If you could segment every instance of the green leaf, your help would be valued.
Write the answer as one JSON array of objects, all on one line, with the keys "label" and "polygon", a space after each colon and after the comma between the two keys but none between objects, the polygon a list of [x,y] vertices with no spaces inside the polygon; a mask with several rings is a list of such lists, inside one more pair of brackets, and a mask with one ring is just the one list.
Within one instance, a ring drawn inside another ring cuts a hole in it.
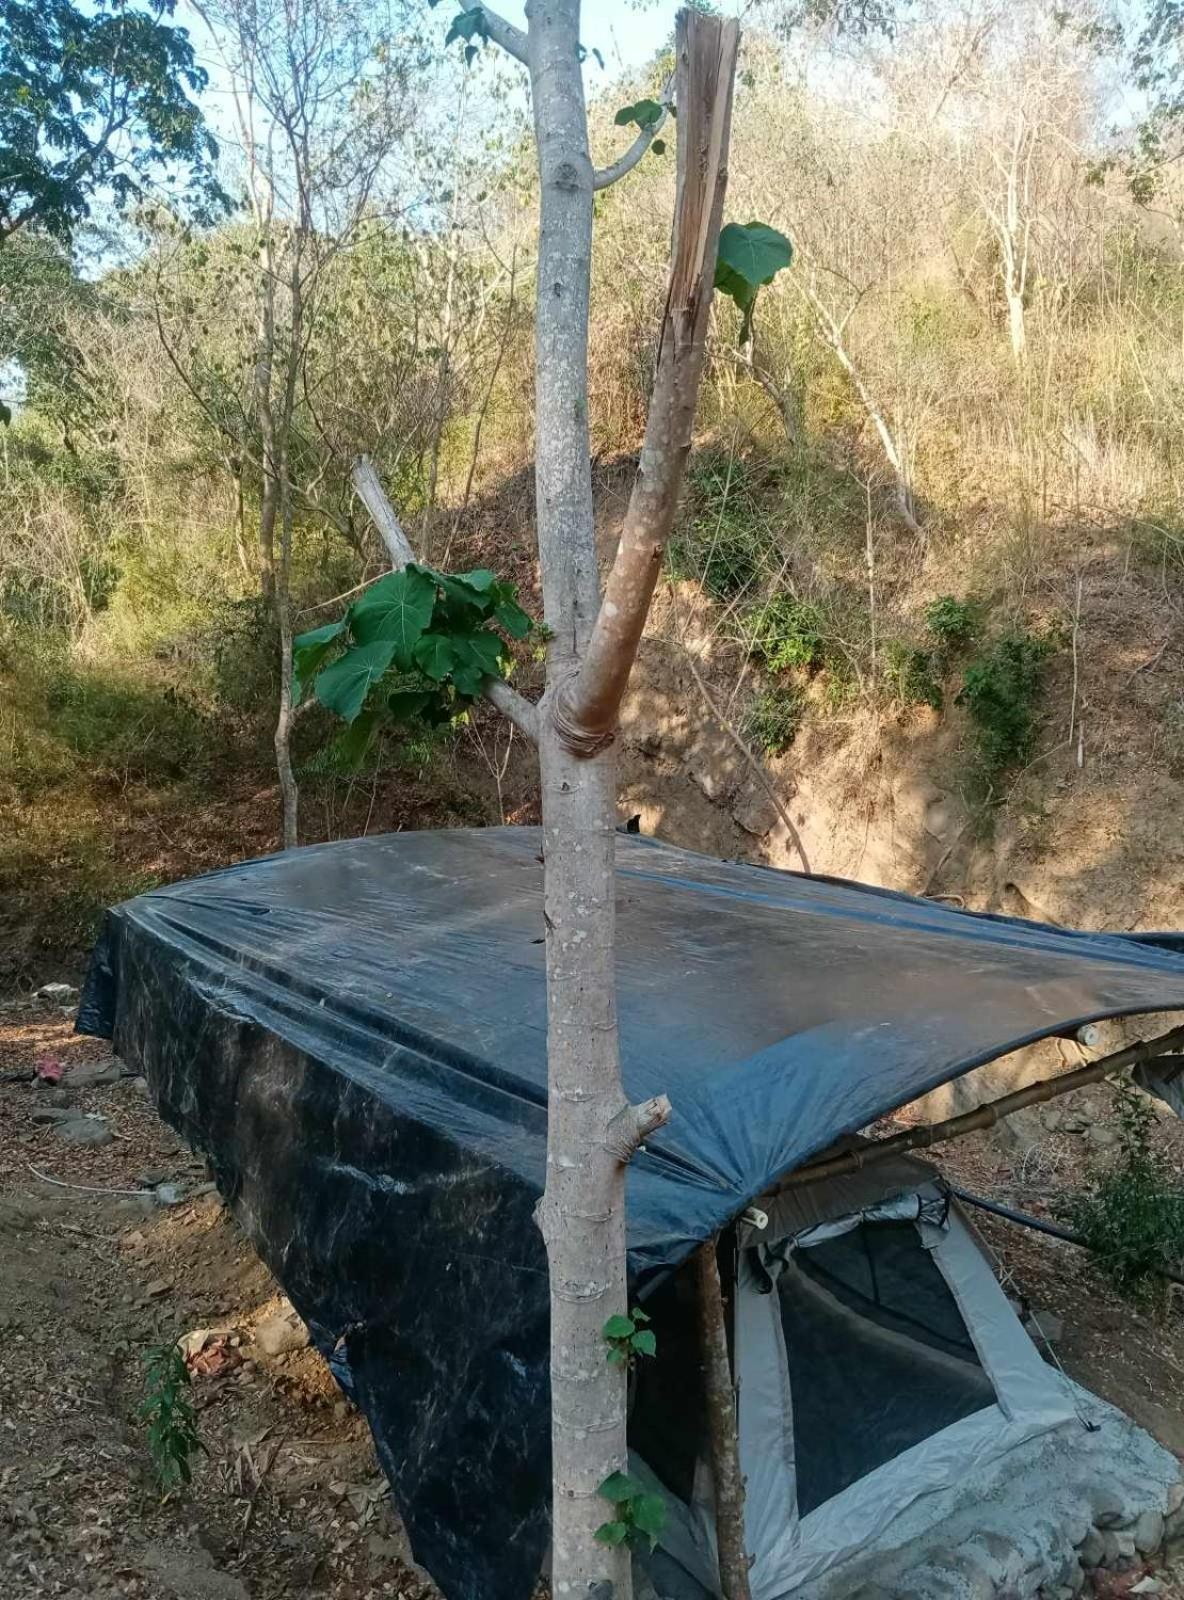
[{"label": "green leaf", "polygon": [[650,1316],[640,1307],[633,1307],[630,1312],[630,1316],[635,1324],[648,1324],[651,1320]]},{"label": "green leaf", "polygon": [[300,702],[306,685],[315,674],[344,630],[345,624],[339,621],[305,633],[295,638],[292,645],[293,678],[292,683],[292,704],[296,707]]},{"label": "green leaf", "polygon": [[399,572],[390,574],[375,584],[351,607],[348,620],[352,636],[361,645],[389,639],[394,645],[393,657],[402,669],[411,668],[413,647],[430,623],[436,600],[436,587],[433,579],[416,567],[411,566]]},{"label": "green leaf", "polygon": [[476,37],[484,40],[487,36],[485,16],[482,6],[478,5],[455,16],[444,40],[445,46],[462,39],[470,42]]},{"label": "green leaf", "polygon": [[613,1472],[599,1485],[598,1492],[601,1497],[615,1504],[624,1503],[644,1494],[643,1486],[629,1474],[621,1472]]},{"label": "green leaf", "polygon": [[746,225],[729,224],[721,230],[714,281],[715,288],[732,298],[742,313],[740,343],[744,344],[751,337],[753,312],[758,288],[770,282],[779,270],[789,266],[792,258],[792,247],[789,240],[777,230],[757,221]]},{"label": "green leaf", "polygon": [[532,622],[527,612],[512,599],[503,599],[494,607],[494,616],[499,625],[514,639],[519,640],[526,638],[531,630]]},{"label": "green leaf", "polygon": [[12,415],[11,408],[4,402],[0,400],[0,423],[6,427],[10,425],[12,420]]},{"label": "green leaf", "polygon": [[386,638],[355,646],[320,672],[316,682],[316,695],[321,704],[351,724],[358,715],[371,687],[389,668],[396,649],[395,639]]},{"label": "green leaf", "polygon": [[657,1494],[643,1494],[631,1505],[632,1519],[635,1526],[650,1537],[652,1543],[656,1543],[657,1538],[661,1533],[666,1523],[666,1506],[664,1500]]},{"label": "green leaf", "polygon": [[620,1345],[614,1345],[608,1350],[606,1358],[610,1365],[619,1366],[627,1365],[629,1361],[629,1357],[624,1348]]},{"label": "green leaf", "polygon": [[729,224],[721,230],[717,256],[717,287],[724,287],[718,283],[718,268],[722,266],[753,288],[770,283],[778,271],[789,266],[792,259],[792,247],[787,237],[776,229],[760,222],[751,222],[745,225]]},{"label": "green leaf", "polygon": [[628,1338],[635,1333],[635,1325],[633,1319],[626,1314],[615,1314],[606,1321],[602,1329],[602,1336],[606,1339],[621,1339]]},{"label": "green leaf", "polygon": [[660,137],[652,140],[650,148],[653,154],[660,156],[664,155],[666,148],[666,141]]},{"label": "green leaf", "polygon": [[501,677],[502,642],[497,635],[487,631],[452,637],[453,660],[450,677],[459,691],[474,699],[480,694],[484,677]]},{"label": "green leaf", "polygon": [[337,748],[348,767],[356,770],[361,766],[372,742],[378,725],[379,711],[377,707],[371,706],[360,714],[336,741]]},{"label": "green leaf", "polygon": [[401,722],[409,720],[421,712],[435,696],[429,691],[396,691],[388,697],[387,706],[391,716],[396,721]]},{"label": "green leaf", "polygon": [[438,682],[442,681],[451,673],[455,660],[454,641],[450,636],[436,633],[426,633],[417,642],[413,651],[413,661],[428,677]]},{"label": "green leaf", "polygon": [[628,1536],[629,1530],[627,1523],[619,1521],[610,1521],[599,1526],[595,1531],[594,1536],[597,1541],[613,1546],[618,1546],[624,1543]]},{"label": "green leaf", "polygon": [[634,124],[640,129],[651,127],[661,119],[664,107],[658,102],[649,98],[644,98],[633,104],[620,108],[615,115],[614,122],[619,126]]},{"label": "green leaf", "polygon": [[655,1356],[657,1351],[656,1336],[652,1330],[647,1329],[639,1331],[633,1335],[630,1342],[633,1350],[637,1354],[651,1357]]}]

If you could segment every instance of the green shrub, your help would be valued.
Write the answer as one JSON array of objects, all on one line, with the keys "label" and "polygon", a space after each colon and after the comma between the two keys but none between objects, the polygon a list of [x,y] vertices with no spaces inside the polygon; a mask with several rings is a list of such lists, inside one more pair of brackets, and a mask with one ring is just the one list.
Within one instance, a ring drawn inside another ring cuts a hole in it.
[{"label": "green shrub", "polygon": [[1036,731],[1035,715],[1043,677],[1044,664],[1052,648],[1050,641],[1016,633],[999,639],[967,665],[957,703],[966,707],[971,721],[977,753],[987,774],[997,774],[1025,760],[1031,753]]},{"label": "green shrub", "polygon": [[147,1431],[148,1448],[155,1478],[164,1498],[191,1483],[192,1459],[203,1446],[198,1434],[196,1416],[189,1394],[191,1378],[179,1345],[175,1343],[152,1348],[145,1356],[147,1393],[139,1409],[139,1416]]},{"label": "green shrub", "polygon": [[760,486],[756,469],[741,460],[711,452],[693,459],[688,474],[691,514],[681,522],[668,546],[667,568],[672,577],[700,582],[707,593],[717,600],[728,601],[745,592],[761,575],[768,535],[763,525],[757,498]]},{"label": "green shrub", "polygon": [[884,668],[885,678],[893,696],[905,705],[927,705],[938,711],[942,709],[944,701],[942,682],[943,659],[940,652],[918,647],[899,640],[887,642],[884,653]]},{"label": "green shrub", "polygon": [[816,604],[798,599],[787,593],[776,594],[767,604],[753,611],[751,619],[755,626],[752,648],[754,653],[762,658],[767,669],[773,672],[794,668],[813,669],[823,664],[825,653],[823,612]]},{"label": "green shrub", "polygon": [[804,709],[803,697],[795,691],[778,687],[764,690],[755,697],[749,707],[743,725],[743,732],[748,742],[770,756],[782,754],[792,743],[801,725]]},{"label": "green shrub", "polygon": [[1098,1270],[1125,1299],[1142,1308],[1162,1313],[1168,1304],[1165,1272],[1178,1273],[1184,1260],[1184,1194],[1168,1161],[1152,1147],[1151,1135],[1155,1125],[1155,1110],[1127,1078],[1115,1084],[1115,1105],[1119,1126],[1119,1146],[1116,1158],[1107,1169],[1093,1175],[1087,1187],[1071,1198],[1063,1210],[1066,1221],[1080,1234],[1093,1255]]},{"label": "green shrub", "polygon": [[958,599],[950,594],[939,597],[926,605],[923,614],[926,627],[942,646],[951,649],[956,649],[970,642],[978,631],[979,625],[978,607],[971,601]]}]

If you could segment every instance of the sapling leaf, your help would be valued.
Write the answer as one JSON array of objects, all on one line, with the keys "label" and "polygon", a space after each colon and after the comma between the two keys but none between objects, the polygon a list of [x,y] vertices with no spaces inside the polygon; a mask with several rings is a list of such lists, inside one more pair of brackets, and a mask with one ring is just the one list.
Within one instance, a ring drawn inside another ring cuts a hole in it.
[{"label": "sapling leaf", "polygon": [[641,130],[651,127],[661,119],[664,107],[658,102],[649,98],[643,98],[635,103],[621,107],[614,116],[614,123],[619,126],[634,124]]},{"label": "sapling leaf", "polygon": [[629,1528],[627,1523],[620,1521],[610,1521],[599,1526],[595,1531],[594,1537],[600,1542],[613,1546],[618,1546],[624,1543],[628,1536]]},{"label": "sapling leaf", "polygon": [[631,1348],[636,1354],[654,1357],[657,1351],[656,1337],[652,1330],[646,1329],[635,1333],[630,1340]]},{"label": "sapling leaf", "polygon": [[613,1503],[624,1503],[644,1493],[644,1489],[640,1482],[627,1473],[617,1471],[611,1474],[599,1485],[598,1492],[601,1497]]},{"label": "sapling leaf", "polygon": [[607,1339],[619,1339],[628,1338],[635,1333],[635,1322],[630,1316],[623,1314],[615,1314],[605,1321],[602,1331],[603,1337]]},{"label": "sapling leaf", "polygon": [[759,288],[771,282],[778,271],[789,266],[792,259],[792,247],[788,237],[766,224],[751,221],[747,224],[727,224],[720,233],[714,282],[715,288],[732,298],[742,313],[740,343],[745,344],[751,335],[753,310]]},{"label": "sapling leaf", "polygon": [[352,648],[321,671],[316,680],[316,695],[323,706],[351,723],[359,714],[371,687],[390,667],[396,648],[395,640],[386,638]]}]

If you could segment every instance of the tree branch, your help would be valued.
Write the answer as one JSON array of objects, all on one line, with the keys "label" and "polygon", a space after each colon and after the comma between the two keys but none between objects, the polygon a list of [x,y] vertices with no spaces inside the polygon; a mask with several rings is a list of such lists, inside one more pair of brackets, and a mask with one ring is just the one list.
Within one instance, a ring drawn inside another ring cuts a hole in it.
[{"label": "tree branch", "polygon": [[624,154],[606,168],[593,170],[593,189],[597,191],[609,187],[624,177],[638,164],[666,123],[669,113],[668,98],[671,88],[669,79],[662,92],[662,109],[660,117],[651,125],[640,130],[634,142]]},{"label": "tree branch", "polygon": [[[394,509],[384,491],[373,464],[367,456],[359,456],[351,470],[351,481],[372,519],[388,553],[392,569],[398,571],[417,559]],[[508,718],[520,732],[537,744],[538,738],[538,712],[536,706],[516,691],[505,680],[490,677],[483,680],[482,691],[485,698]]]},{"label": "tree branch", "polygon": [[688,9],[678,15],[676,79],[680,123],[672,261],[653,392],[642,453],[615,560],[582,665],[551,701],[553,721],[563,746],[576,755],[591,756],[611,742],[671,528],[692,435],[695,407],[700,383],[726,184],[732,93],[739,36],[738,24]]},{"label": "tree branch", "polygon": [[[526,33],[510,23],[486,5],[481,5],[480,9],[484,18],[486,37],[524,65],[529,66],[528,38]],[[464,0],[458,0],[459,5]]]},{"label": "tree branch", "polygon": [[606,1147],[622,1165],[626,1165],[643,1144],[647,1137],[668,1122],[672,1114],[671,1102],[664,1094],[637,1104],[624,1106],[608,1124],[605,1140]]}]

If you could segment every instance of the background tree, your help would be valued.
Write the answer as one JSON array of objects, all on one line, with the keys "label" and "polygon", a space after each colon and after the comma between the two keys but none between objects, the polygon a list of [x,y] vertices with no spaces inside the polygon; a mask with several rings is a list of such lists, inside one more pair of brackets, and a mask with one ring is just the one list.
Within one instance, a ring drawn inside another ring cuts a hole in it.
[{"label": "background tree", "polygon": [[212,172],[218,150],[193,97],[205,88],[208,76],[197,64],[187,33],[161,20],[173,14],[172,0],[142,10],[110,0],[82,8],[66,0],[7,0],[0,14],[0,245],[21,229],[34,227],[67,242],[100,197],[124,212],[150,193],[165,193],[172,202],[207,216],[224,199]]}]

